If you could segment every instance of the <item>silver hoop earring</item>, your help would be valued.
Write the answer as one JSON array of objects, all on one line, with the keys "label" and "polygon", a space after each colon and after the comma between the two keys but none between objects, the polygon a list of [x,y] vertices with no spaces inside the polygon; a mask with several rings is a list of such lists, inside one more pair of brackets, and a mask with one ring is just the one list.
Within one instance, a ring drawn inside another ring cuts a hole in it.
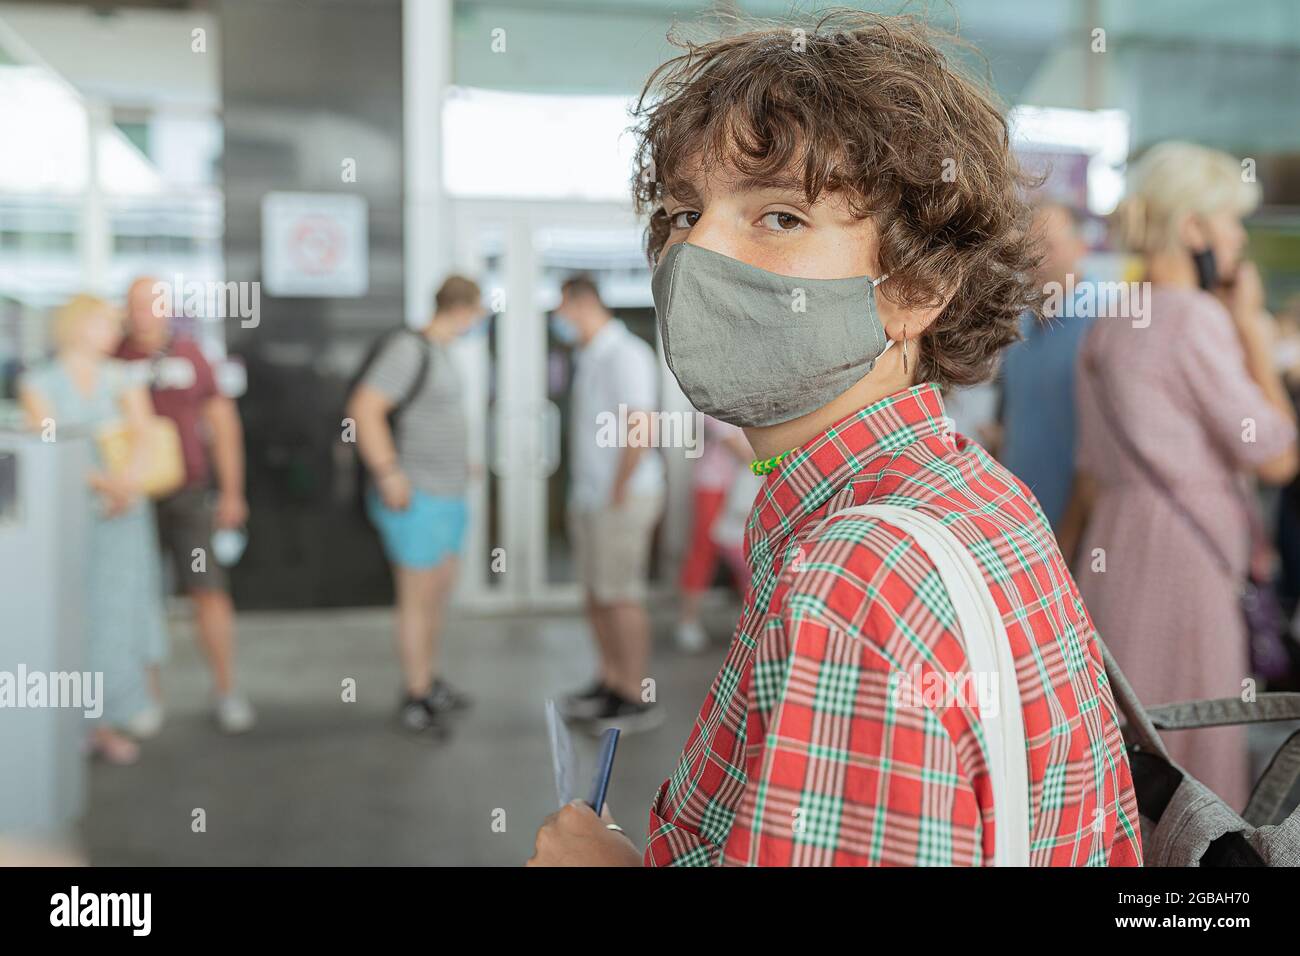
[{"label": "silver hoop earring", "polygon": [[902,346],[902,354],[903,370],[905,374],[909,374],[909,341],[907,335],[907,330],[905,325]]}]

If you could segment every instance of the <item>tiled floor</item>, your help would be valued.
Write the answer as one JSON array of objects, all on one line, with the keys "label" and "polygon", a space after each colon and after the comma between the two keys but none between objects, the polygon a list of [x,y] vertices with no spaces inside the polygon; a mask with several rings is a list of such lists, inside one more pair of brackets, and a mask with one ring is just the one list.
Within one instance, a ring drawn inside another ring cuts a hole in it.
[{"label": "tiled floor", "polygon": [[[543,701],[589,679],[593,662],[584,625],[576,616],[461,618],[449,623],[446,673],[477,700],[474,708],[454,721],[447,738],[412,737],[393,726],[398,677],[386,612],[349,611],[243,615],[240,619],[242,685],[259,710],[259,727],[244,738],[226,738],[217,732],[209,715],[207,677],[186,625],[175,625],[172,656],[164,672],[169,717],[160,737],[145,744],[141,763],[131,768],[93,767],[84,840],[91,863],[127,865],[518,864],[529,856],[537,824],[556,807]],[[624,737],[617,756],[608,806],[629,829],[644,829],[650,797],[672,768],[725,647],[736,609],[719,608],[708,616],[716,641],[708,654],[687,657],[673,649],[669,619],[662,620],[652,674],[667,721],[655,731]],[[594,742],[574,735],[585,774],[594,759]],[[356,679],[356,703],[342,702],[342,681]],[[206,833],[191,830],[196,809],[204,810]]]},{"label": "tiled floor", "polygon": [[[211,723],[205,673],[185,623],[175,624],[172,657],[164,670],[169,712],[163,733],[145,746],[143,761],[133,768],[93,767],[84,841],[91,863],[131,865],[300,865],[439,864],[516,865],[528,857],[537,824],[556,805],[542,701],[588,679],[592,659],[584,626],[576,616],[460,617],[449,626],[448,674],[478,699],[475,708],[454,722],[450,736],[413,738],[393,725],[397,678],[386,613],[374,611],[241,615],[241,674],[262,718],[256,731],[243,738],[223,738]],[[652,674],[668,720],[655,732],[623,738],[608,804],[630,831],[644,828],[650,796],[672,767],[724,649],[736,609],[720,607],[708,616],[716,641],[709,653],[691,658],[678,653],[668,638],[670,619],[657,621],[659,638]],[[1285,724],[1252,734],[1252,747],[1259,769],[1294,726]],[[595,753],[590,739],[576,738],[585,769]],[[357,701],[342,702],[342,682],[356,679]],[[198,809],[204,811],[207,832],[192,831]]]}]

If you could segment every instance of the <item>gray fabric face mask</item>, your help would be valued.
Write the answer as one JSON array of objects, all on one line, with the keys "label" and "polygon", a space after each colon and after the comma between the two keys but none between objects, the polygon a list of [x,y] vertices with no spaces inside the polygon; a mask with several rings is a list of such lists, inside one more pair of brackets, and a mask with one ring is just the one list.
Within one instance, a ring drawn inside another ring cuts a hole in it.
[{"label": "gray fabric face mask", "polygon": [[666,361],[689,400],[700,412],[741,427],[764,427],[795,419],[830,402],[867,374],[890,345],[875,307],[875,286],[886,278],[808,279],[779,275],[689,243],[679,243],[665,252],[652,278],[652,292]]}]

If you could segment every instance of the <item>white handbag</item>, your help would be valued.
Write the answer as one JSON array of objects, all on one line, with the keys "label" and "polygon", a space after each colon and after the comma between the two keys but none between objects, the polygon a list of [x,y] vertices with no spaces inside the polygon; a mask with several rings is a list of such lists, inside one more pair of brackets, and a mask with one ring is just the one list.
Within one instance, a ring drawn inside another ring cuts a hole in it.
[{"label": "white handbag", "polygon": [[947,527],[936,519],[912,509],[878,504],[857,506],[833,512],[826,521],[848,515],[870,516],[909,534],[934,563],[955,610],[969,667],[973,674],[997,674],[998,713],[981,714],[993,792],[995,833],[994,866],[1028,866],[1030,838],[1028,762],[1020,697],[1014,661],[1002,619],[983,576],[971,554]]}]

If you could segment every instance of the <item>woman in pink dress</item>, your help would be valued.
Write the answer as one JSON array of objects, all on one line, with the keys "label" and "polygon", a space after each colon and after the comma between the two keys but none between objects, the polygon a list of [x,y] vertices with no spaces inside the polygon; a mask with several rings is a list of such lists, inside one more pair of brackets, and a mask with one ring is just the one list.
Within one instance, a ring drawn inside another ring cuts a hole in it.
[{"label": "woman in pink dress", "polygon": [[[1296,428],[1291,404],[1275,371],[1260,279],[1252,264],[1240,259],[1246,236],[1240,220],[1257,202],[1257,186],[1243,181],[1240,164],[1230,156],[1189,144],[1165,143],[1151,149],[1133,169],[1130,192],[1116,214],[1120,242],[1145,261],[1144,308],[1123,316],[1098,316],[1079,354],[1076,502],[1062,529],[1063,549],[1072,545],[1088,515],[1074,563],[1078,584],[1096,625],[1145,704],[1194,698],[1242,695],[1249,679],[1248,640],[1237,594],[1251,562],[1251,477],[1269,483],[1286,483],[1297,471]],[[1172,758],[1240,811],[1249,796],[1249,755],[1244,727],[1172,732],[1166,736]]]}]

